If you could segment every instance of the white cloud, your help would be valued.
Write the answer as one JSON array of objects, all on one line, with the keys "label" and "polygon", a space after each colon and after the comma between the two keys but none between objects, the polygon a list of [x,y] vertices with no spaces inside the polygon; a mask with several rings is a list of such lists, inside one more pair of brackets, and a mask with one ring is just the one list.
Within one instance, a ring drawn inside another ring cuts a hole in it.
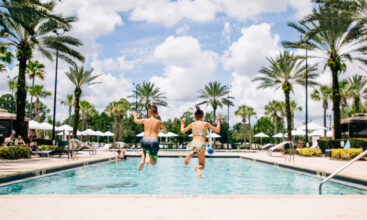
[{"label": "white cloud", "polygon": [[[188,109],[188,103],[196,103],[197,95],[198,97],[197,91],[210,81],[213,77],[213,72],[216,68],[218,59],[218,56],[214,51],[202,50],[200,45],[197,39],[190,36],[186,36],[176,37],[170,36],[160,45],[155,48],[154,57],[160,63],[164,64],[165,71],[163,76],[153,76],[151,80],[166,94],[171,108],[181,108],[181,106],[176,106],[180,103],[185,106],[184,109]],[[179,114],[176,110],[172,114]]]},{"label": "white cloud", "polygon": [[176,34],[179,35],[186,35],[189,30],[190,30],[190,26],[186,24],[183,25],[183,26],[176,29]]},{"label": "white cloud", "polygon": [[95,70],[104,71],[130,71],[134,69],[135,65],[134,61],[130,61],[126,60],[125,56],[120,56],[115,59],[113,58],[108,58],[101,60],[96,60],[92,61],[91,65]]},{"label": "white cloud", "polygon": [[224,68],[228,70],[233,69],[241,75],[245,75],[252,76],[256,75],[259,70],[266,62],[266,57],[274,55],[283,49],[279,45],[279,35],[271,33],[271,28],[270,24],[263,23],[258,25],[251,25],[250,27],[244,28],[241,31],[242,35],[237,41],[233,42],[229,49],[225,51],[222,57],[222,61]]},{"label": "white cloud", "polygon": [[226,39],[227,42],[230,42],[231,38],[231,34],[232,30],[231,25],[229,22],[227,22],[224,24],[224,28],[222,32],[222,36]]}]

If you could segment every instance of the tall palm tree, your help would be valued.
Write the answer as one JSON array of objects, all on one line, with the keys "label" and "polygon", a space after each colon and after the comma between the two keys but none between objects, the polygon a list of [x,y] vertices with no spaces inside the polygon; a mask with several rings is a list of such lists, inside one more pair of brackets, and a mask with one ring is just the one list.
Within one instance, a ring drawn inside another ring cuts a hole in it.
[{"label": "tall palm tree", "polygon": [[317,6],[310,15],[298,23],[289,23],[288,25],[296,30],[304,36],[304,38],[295,42],[283,41],[283,45],[288,48],[301,48],[310,50],[314,52],[313,58],[325,59],[325,68],[327,67],[331,70],[332,76],[332,93],[334,121],[334,135],[335,139],[341,139],[340,110],[340,106],[341,101],[338,76],[341,72],[346,70],[345,60],[351,61],[356,60],[366,64],[367,62],[366,56],[367,48],[364,42],[365,35],[364,26],[355,20],[359,7],[351,7],[354,1],[335,0],[331,1],[327,0],[317,0]]},{"label": "tall palm tree", "polygon": [[252,132],[251,121],[251,117],[256,115],[256,111],[255,113],[254,108],[250,107],[248,109],[248,116],[247,114],[249,125],[249,137],[250,149],[252,146]]},{"label": "tall palm tree", "polygon": [[246,145],[246,132],[247,134],[246,127],[246,121],[248,117],[252,117],[248,115],[255,113],[254,112],[253,108],[250,107],[245,105],[240,105],[242,106],[239,106],[235,113],[235,115],[237,115],[241,117],[242,118],[243,128],[244,141],[244,145]]},{"label": "tall palm tree", "polygon": [[133,95],[129,96],[135,98],[136,93],[139,100],[139,103],[144,106],[145,109],[148,116],[148,109],[150,105],[164,106],[165,107],[169,104],[165,101],[166,97],[165,94],[160,91],[160,88],[156,87],[155,83],[149,82],[143,82],[143,83],[139,85]]},{"label": "tall palm tree", "polygon": [[367,82],[367,78],[363,76],[359,75],[352,75],[348,80],[349,86],[349,90],[353,99],[353,103],[355,107],[355,112],[358,113],[360,112],[361,94],[363,91]]},{"label": "tall palm tree", "polygon": [[294,129],[294,115],[295,111],[302,111],[302,107],[297,105],[298,104],[294,101],[291,101],[290,104],[291,117],[292,125],[292,129]]},{"label": "tall palm tree", "polygon": [[126,113],[130,107],[130,104],[126,99],[122,98],[117,103],[118,108],[117,109],[117,113],[119,117],[120,124],[119,125],[119,140],[122,141],[123,125],[123,118],[126,114]]},{"label": "tall palm tree", "polygon": [[222,105],[227,105],[234,106],[233,102],[231,101],[235,98],[231,96],[229,96],[229,88],[228,88],[217,81],[212,81],[214,82],[209,82],[204,88],[199,90],[199,94],[200,94],[198,98],[202,99],[203,101],[198,104],[200,105],[204,105],[202,104],[210,105],[213,109],[213,122],[217,121],[216,120],[216,111],[218,107],[222,108],[224,106]]},{"label": "tall palm tree", "polygon": [[[347,102],[352,96],[351,97],[351,93],[349,89],[349,85],[347,80],[343,80],[338,83],[340,99],[341,115],[341,119],[344,119],[345,117],[345,108],[346,108],[348,103]],[[335,131],[335,126],[334,128],[334,133]]]},{"label": "tall palm tree", "polygon": [[281,117],[281,121],[283,125],[282,128],[282,135],[283,133],[282,141],[284,141],[285,137],[285,121],[286,107],[285,102],[281,101],[280,103],[279,101],[278,109],[279,107],[278,112],[280,112]]},{"label": "tall palm tree", "polygon": [[[329,86],[325,85],[319,85],[319,87],[315,89],[311,95],[311,98],[316,101],[320,101],[322,102],[323,112],[323,119],[324,127],[326,127],[326,114],[328,107],[328,101],[331,97],[331,89]],[[324,130],[324,138],[326,138],[326,130]]]},{"label": "tall palm tree", "polygon": [[87,70],[82,66],[79,67],[75,64],[69,68],[69,72],[66,73],[66,74],[70,81],[74,84],[75,88],[74,93],[75,100],[74,107],[74,112],[73,133],[73,138],[76,138],[78,126],[79,119],[80,105],[80,98],[82,94],[82,89],[84,86],[88,86],[93,85],[98,83],[99,82],[94,82],[96,78],[97,78],[101,75],[98,75],[92,76],[93,69]]},{"label": "tall palm tree", "polygon": [[60,58],[72,64],[74,59],[84,61],[84,57],[77,51],[74,48],[83,44],[75,38],[68,36],[52,35],[56,30],[70,30],[72,22],[77,20],[73,17],[64,17],[52,14],[55,7],[55,1],[42,3],[36,0],[14,0],[16,1],[3,0],[1,6],[5,10],[0,10],[0,39],[4,39],[7,45],[16,49],[16,56],[19,63],[18,78],[18,87],[16,95],[17,110],[16,129],[17,134],[24,136],[26,135],[26,126],[24,122],[27,95],[26,88],[26,80],[25,76],[26,70],[26,66],[33,54],[37,49],[41,54],[51,60],[55,54],[57,48]]},{"label": "tall palm tree", "polygon": [[[30,87],[33,87],[35,83],[35,78],[37,77],[41,79],[42,80],[44,80],[45,74],[44,70],[45,66],[37,61],[31,61],[27,64],[26,68],[26,72],[28,75],[29,79],[33,80],[32,81],[32,86]],[[33,103],[33,97],[31,94],[31,102],[29,106],[29,113],[28,117],[31,117],[32,113],[32,111],[31,107]]]},{"label": "tall palm tree", "polygon": [[[8,51],[8,47],[3,45],[0,45],[0,61],[6,63],[10,64],[13,56],[11,52]],[[6,70],[6,66],[4,64],[0,63],[0,72],[2,72]]]},{"label": "tall palm tree", "polygon": [[36,85],[34,86],[29,88],[29,92],[32,96],[36,97],[35,108],[35,118],[38,123],[40,118],[40,116],[39,118],[40,106],[40,98],[45,98],[49,96],[51,96],[51,92],[44,89],[45,88],[41,85]]},{"label": "tall palm tree", "polygon": [[94,105],[93,105],[87,101],[83,100],[84,101],[80,101],[80,109],[82,116],[82,121],[81,130],[88,129],[89,127],[90,117],[94,115],[96,112]]},{"label": "tall palm tree", "polygon": [[274,58],[267,58],[269,63],[269,67],[262,67],[260,71],[261,75],[254,78],[253,81],[259,81],[261,82],[258,88],[275,88],[275,90],[282,88],[285,98],[287,125],[288,140],[292,140],[291,130],[291,122],[290,99],[290,94],[293,90],[293,85],[296,84],[305,85],[305,79],[306,73],[309,79],[308,83],[311,85],[315,85],[317,83],[311,80],[315,78],[318,74],[314,73],[316,69],[316,65],[310,66],[307,73],[303,64],[303,60],[299,60],[301,59],[293,53],[286,51],[282,52]]},{"label": "tall palm tree", "polygon": [[110,114],[113,118],[113,134],[114,132],[113,141],[113,146],[114,146],[116,142],[117,132],[117,125],[118,109],[119,107],[117,102],[110,102],[106,108],[105,111]]},{"label": "tall palm tree", "polygon": [[[265,107],[265,114],[271,116],[273,120],[274,130],[274,135],[277,134],[278,120],[278,116],[277,114],[279,110],[279,101],[273,100],[272,99]],[[275,143],[277,143],[277,141],[275,138]]]},{"label": "tall palm tree", "polygon": [[[17,89],[17,83],[15,79],[11,79],[8,81],[8,85],[9,89],[12,94],[12,99],[15,100],[16,100],[15,93]],[[14,112],[10,112],[13,113],[14,113]],[[13,109],[11,110],[13,111]]]},{"label": "tall palm tree", "polygon": [[72,108],[74,105],[74,98],[73,94],[68,94],[66,97],[66,99],[61,101],[60,103],[64,105],[68,106],[69,123],[70,127],[72,124],[72,120],[71,116],[72,112]]}]

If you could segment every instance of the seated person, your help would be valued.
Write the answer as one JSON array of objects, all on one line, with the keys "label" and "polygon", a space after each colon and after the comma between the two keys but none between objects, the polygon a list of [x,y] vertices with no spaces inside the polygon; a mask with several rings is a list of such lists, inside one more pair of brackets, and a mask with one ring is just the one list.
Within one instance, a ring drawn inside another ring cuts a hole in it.
[{"label": "seated person", "polygon": [[13,133],[7,138],[5,138],[4,143],[5,146],[14,146],[15,142],[14,144],[14,134]]},{"label": "seated person", "polygon": [[19,134],[17,140],[14,141],[18,143],[15,145],[20,146],[26,146],[26,144],[20,135]]},{"label": "seated person", "polygon": [[28,137],[30,141],[30,145],[29,145],[32,151],[37,151],[38,149],[37,141],[38,137],[37,131],[34,129],[32,129],[30,135],[29,133]]},{"label": "seated person", "polygon": [[126,158],[125,151],[123,150],[124,151],[118,150],[117,149],[117,154],[115,158],[116,161],[121,160],[125,160]]}]

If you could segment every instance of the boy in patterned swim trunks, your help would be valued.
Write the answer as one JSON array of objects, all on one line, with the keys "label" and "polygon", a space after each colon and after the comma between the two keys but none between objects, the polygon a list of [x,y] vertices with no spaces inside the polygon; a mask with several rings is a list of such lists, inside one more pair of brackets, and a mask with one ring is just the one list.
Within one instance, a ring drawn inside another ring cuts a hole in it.
[{"label": "boy in patterned swim trunks", "polygon": [[221,119],[219,115],[217,118],[217,126],[215,127],[209,123],[203,121],[204,119],[204,112],[196,105],[196,111],[194,116],[195,122],[189,124],[185,129],[185,122],[183,119],[181,122],[181,132],[184,133],[191,129],[193,133],[193,139],[190,145],[192,152],[186,156],[185,163],[187,166],[192,157],[196,154],[198,155],[199,165],[195,166],[195,170],[199,178],[202,177],[201,169],[202,171],[205,166],[205,154],[206,140],[207,132],[208,128],[212,129],[215,132],[220,132],[220,123]]},{"label": "boy in patterned swim trunks", "polygon": [[159,149],[158,133],[159,133],[161,129],[166,133],[167,129],[163,122],[157,119],[158,114],[158,110],[156,105],[151,105],[148,109],[148,118],[138,119],[137,116],[137,112],[134,112],[134,122],[138,124],[144,124],[144,136],[141,142],[142,149],[143,149],[141,157],[141,161],[139,167],[139,171],[142,171],[145,163],[148,165],[150,164],[155,165],[157,161],[157,156]]}]

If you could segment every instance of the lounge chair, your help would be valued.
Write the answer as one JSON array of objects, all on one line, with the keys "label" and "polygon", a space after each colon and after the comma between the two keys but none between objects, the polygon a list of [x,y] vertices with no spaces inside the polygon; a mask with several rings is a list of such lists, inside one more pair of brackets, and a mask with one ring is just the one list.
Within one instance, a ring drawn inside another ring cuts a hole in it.
[{"label": "lounge chair", "polygon": [[51,155],[59,154],[59,156],[60,158],[63,152],[64,154],[65,150],[65,146],[59,146],[57,145],[53,150],[49,151],[50,150],[38,151],[32,151],[32,154],[37,154],[41,156],[42,158],[42,156],[49,157]]},{"label": "lounge chair", "polygon": [[84,142],[81,141],[77,139],[72,139],[71,142],[73,142],[77,144],[78,145],[80,146],[76,149],[71,150],[74,151],[79,151],[86,150],[90,152],[90,154],[96,154],[96,149],[93,147]]},{"label": "lounge chair", "polygon": [[259,147],[263,150],[264,150],[273,146],[273,144],[266,144],[266,145]]}]

